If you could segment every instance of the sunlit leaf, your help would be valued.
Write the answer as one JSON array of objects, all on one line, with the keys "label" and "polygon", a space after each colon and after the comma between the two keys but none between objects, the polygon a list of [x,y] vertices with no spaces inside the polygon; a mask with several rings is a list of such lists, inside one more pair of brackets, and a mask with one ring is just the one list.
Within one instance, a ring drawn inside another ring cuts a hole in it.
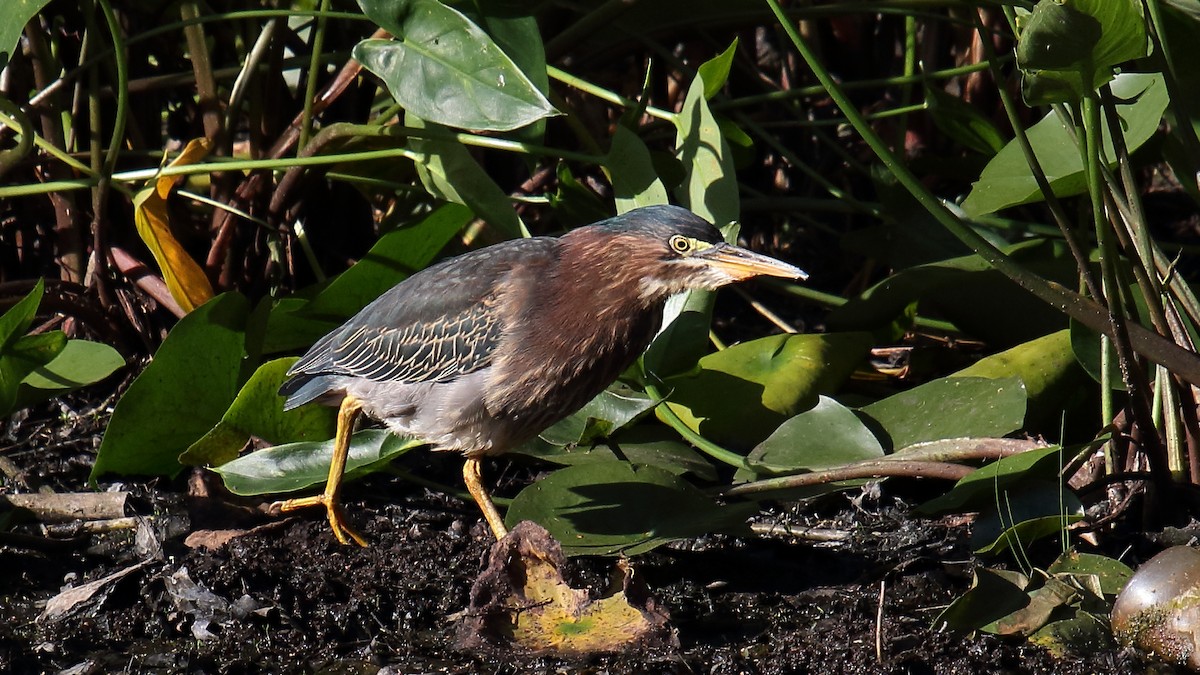
[{"label": "sunlit leaf", "polygon": [[487,34],[456,9],[435,0],[359,0],[360,7],[371,19],[398,38],[394,41],[369,39],[358,44],[353,51],[353,57],[382,79],[395,100],[412,114],[435,123],[467,129],[498,131],[512,130],[558,113],[541,92]]},{"label": "sunlit leaf", "polygon": [[[961,206],[969,215],[976,216],[987,214],[1012,206],[1038,201],[1043,198],[1018,142],[1014,140],[1009,142],[989,163]],[[1170,98],[1160,74],[1125,73],[1117,77],[1111,85],[1118,102],[1119,127],[1124,130],[1125,144],[1131,153],[1143,145],[1156,131]],[[1055,195],[1065,197],[1083,193],[1087,189],[1082,159],[1075,140],[1065,126],[1070,124],[1053,111],[1026,131],[1034,152],[1049,181]],[[1101,123],[1104,156],[1110,165],[1116,161],[1108,124]]]},{"label": "sunlit leaf", "polygon": [[788,419],[768,438],[754,448],[748,456],[755,475],[740,475],[744,480],[773,475],[782,475],[846,464],[851,462],[882,457],[884,452],[877,438],[866,428],[853,411],[830,398],[821,396],[815,406]]},{"label": "sunlit leaf", "polygon": [[[168,289],[175,300],[185,312],[189,312],[208,301],[213,295],[213,289],[203,270],[190,256],[172,233],[167,199],[178,178],[174,176],[161,176],[154,179],[151,186],[138,192],[133,201],[137,231],[151,252],[159,266]],[[208,155],[212,142],[205,138],[191,140],[181,154],[168,165],[172,167],[196,163]]]},{"label": "sunlit leaf", "polygon": [[53,360],[65,347],[68,338],[61,330],[20,337],[0,353],[0,415],[5,415],[17,406],[21,383],[35,370]]},{"label": "sunlit leaf", "polygon": [[1128,565],[1108,556],[1071,550],[1060,556],[1047,569],[1047,573],[1053,575],[1092,575],[1098,579],[1101,592],[1106,595],[1117,595],[1133,575],[1133,571]]},{"label": "sunlit leaf", "polygon": [[831,333],[823,334],[776,335],[749,341],[703,357],[695,373],[668,380],[667,404],[692,429],[718,443],[747,450],[768,437],[784,421],[815,403],[817,394],[834,392],[865,359],[873,342],[868,333]]},{"label": "sunlit leaf", "polygon": [[1021,428],[1026,409],[1026,396],[1024,384],[1016,377],[1000,379],[953,377],[939,379],[889,397],[859,409],[879,426],[893,449],[900,449],[920,442],[963,437],[1002,437]]},{"label": "sunlit leaf", "polygon": [[1063,414],[1079,397],[1089,393],[1089,389],[1083,385],[1087,382],[1087,376],[1076,359],[1072,348],[1070,331],[1062,330],[1016,346],[1005,351],[989,356],[962,370],[954,373],[954,377],[981,377],[992,378],[1019,377],[1024,384],[1029,401],[1025,426],[1026,430],[1045,426],[1057,432]]},{"label": "sunlit leaf", "polygon": [[609,153],[605,158],[604,164],[612,184],[618,215],[638,207],[665,204],[669,203],[668,195],[652,164],[650,153],[640,138],[632,131],[619,124],[615,128]]},{"label": "sunlit leaf", "polygon": [[1101,618],[1087,612],[1074,611],[1069,618],[1050,622],[1032,635],[1029,641],[1046,649],[1055,657],[1061,659],[1076,654],[1093,654],[1103,650],[1113,648],[1112,632],[1107,622]]},{"label": "sunlit leaf", "polygon": [[6,416],[16,405],[20,384],[33,369],[50,361],[64,346],[67,337],[59,331],[54,331],[58,336],[24,336],[35,318],[44,290],[44,280],[39,278],[33,289],[0,316],[0,416]]},{"label": "sunlit leaf", "polygon": [[276,445],[290,442],[323,440],[331,438],[334,434],[336,413],[332,408],[318,405],[309,405],[288,411],[283,410],[284,398],[278,394],[279,387],[287,378],[287,370],[298,359],[290,357],[267,362],[261,365],[242,388],[217,425],[179,456],[181,464],[197,466],[219,466],[237,457],[250,439],[259,439]]},{"label": "sunlit leaf", "polygon": [[736,174],[728,146],[704,96],[705,82],[699,77],[693,79],[675,122],[677,129],[676,152],[687,173],[686,181],[675,193],[680,203],[702,217],[717,225],[728,242],[736,242],[737,229],[729,226],[740,216],[740,202]]},{"label": "sunlit leaf", "polygon": [[118,402],[98,452],[91,476],[92,480],[108,474],[175,475],[183,468],[178,459],[179,454],[218,423],[238,392],[240,371],[244,354],[244,330],[249,311],[248,301],[238,293],[227,293],[216,297],[187,315],[176,324],[151,361]]},{"label": "sunlit leaf", "polygon": [[33,368],[21,381],[17,397],[17,407],[25,407],[68,391],[93,384],[102,380],[126,364],[123,358],[115,349],[106,344],[81,340],[67,340],[61,351],[48,362]]},{"label": "sunlit leaf", "polygon": [[0,5],[0,70],[4,70],[18,44],[25,25],[47,4],[50,0],[4,0]]},{"label": "sunlit leaf", "polygon": [[717,94],[727,81],[735,54],[738,46],[738,39],[737,36],[724,52],[700,65],[697,72],[704,85],[704,99],[710,99]]},{"label": "sunlit leaf", "polygon": [[[731,153],[704,96],[705,81],[698,75],[690,85],[680,112],[675,121],[677,129],[676,153],[686,172],[685,180],[676,190],[676,197],[681,204],[718,227],[727,242],[736,242],[739,228],[736,222],[740,211],[739,193]],[[659,377],[677,374],[690,368],[708,349],[708,333],[715,296],[711,291],[693,290],[671,299],[664,311],[663,328],[645,353],[644,362],[647,371]]]},{"label": "sunlit leaf", "polygon": [[0,354],[6,350],[28,330],[34,319],[44,292],[44,280],[40,278],[36,282],[33,289],[0,316]]},{"label": "sunlit leaf", "polygon": [[[240,457],[213,469],[222,476],[226,486],[234,494],[253,495],[292,492],[323,483],[327,480],[333,451],[333,439],[319,442],[300,442],[270,447]],[[423,446],[424,442],[396,436],[385,430],[369,429],[354,434],[346,463],[347,478],[351,479],[369,471],[382,468],[384,464],[415,448]]]}]

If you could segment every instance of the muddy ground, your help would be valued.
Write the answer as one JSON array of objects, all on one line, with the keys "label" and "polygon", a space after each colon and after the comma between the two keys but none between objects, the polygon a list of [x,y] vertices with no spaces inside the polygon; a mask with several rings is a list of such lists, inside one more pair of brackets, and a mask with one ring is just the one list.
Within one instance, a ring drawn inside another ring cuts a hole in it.
[{"label": "muddy ground", "polygon": [[[456,615],[467,607],[471,584],[481,570],[490,535],[471,504],[394,477],[376,476],[348,487],[347,512],[373,543],[369,549],[337,545],[318,514],[276,522],[202,494],[214,484],[196,473],[169,480],[129,481],[99,487],[131,491],[130,510],[154,523],[152,527],[52,541],[37,537],[33,525],[0,530],[0,673],[145,673],[903,673],[921,674],[1046,673],[1085,674],[1146,672],[1150,666],[1115,648],[1057,661],[1039,647],[984,635],[962,636],[933,630],[931,619],[969,585],[972,564],[966,519],[922,520],[907,515],[914,487],[895,484],[876,494],[847,494],[799,505],[779,505],[762,523],[822,528],[823,542],[771,533],[740,537],[717,535],[667,546],[635,559],[637,568],[670,615],[677,644],[575,660],[458,647]],[[23,483],[66,492],[83,489],[104,420],[103,403],[90,406],[71,399],[9,422],[0,449],[8,473],[24,471]],[[128,572],[85,601],[65,604],[60,619],[38,618],[52,596],[122,570]],[[487,468],[500,494],[514,494],[539,469],[499,460]],[[425,478],[454,485],[459,473],[453,460],[414,453],[407,467]],[[575,559],[573,584],[603,587],[612,560]],[[212,549],[196,546],[195,531],[263,526]],[[10,475],[0,485],[0,494],[28,489]]]}]

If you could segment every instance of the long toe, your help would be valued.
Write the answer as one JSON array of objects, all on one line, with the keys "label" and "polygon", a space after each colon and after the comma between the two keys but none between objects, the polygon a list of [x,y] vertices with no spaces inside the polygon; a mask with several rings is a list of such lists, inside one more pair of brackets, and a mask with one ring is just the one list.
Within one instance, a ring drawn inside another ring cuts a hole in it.
[{"label": "long toe", "polygon": [[348,545],[352,539],[355,543],[364,548],[368,546],[367,540],[353,528],[348,524],[340,507],[337,503],[329,503],[327,506],[328,519],[333,533],[341,544]]}]

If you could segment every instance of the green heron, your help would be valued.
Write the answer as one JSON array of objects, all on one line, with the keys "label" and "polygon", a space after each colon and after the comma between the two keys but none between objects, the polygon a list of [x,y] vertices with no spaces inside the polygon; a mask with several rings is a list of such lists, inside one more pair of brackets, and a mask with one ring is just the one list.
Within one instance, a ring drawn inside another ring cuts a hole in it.
[{"label": "green heron", "polygon": [[332,462],[324,494],[276,503],[282,512],[321,504],[339,541],[366,541],[345,523],[337,500],[354,423],[361,412],[384,423],[395,433],[421,439],[436,449],[464,453],[464,482],[498,539],[507,531],[481,480],[480,459],[507,451],[581,408],[625,371],[646,348],[659,329],[664,303],[671,295],[692,289],[713,289],[758,275],[803,279],[808,275],[793,266],[724,242],[716,227],[682,207],[650,206],[554,237],[539,237],[507,241],[440,262],[400,282],[317,343],[288,371],[290,378],[279,388],[287,410],[314,401],[340,406]]}]

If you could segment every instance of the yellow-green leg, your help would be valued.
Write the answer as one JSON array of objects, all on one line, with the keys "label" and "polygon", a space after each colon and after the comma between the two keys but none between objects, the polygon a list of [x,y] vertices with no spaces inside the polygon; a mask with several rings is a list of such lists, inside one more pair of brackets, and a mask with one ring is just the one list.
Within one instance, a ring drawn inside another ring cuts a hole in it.
[{"label": "yellow-green leg", "polygon": [[273,507],[285,512],[313,506],[322,505],[326,508],[329,522],[334,535],[341,544],[349,544],[351,539],[360,546],[367,547],[367,540],[347,524],[341,510],[338,495],[342,478],[345,471],[346,461],[355,423],[361,411],[362,402],[352,396],[347,395],[342,401],[338,413],[334,448],[327,482],[323,494],[305,498],[291,499],[273,504]]},{"label": "yellow-green leg", "polygon": [[463,471],[464,481],[468,490],[478,505],[497,539],[503,539],[508,533],[507,529],[501,516],[482,481],[480,460],[476,458],[467,458],[464,464]]}]

